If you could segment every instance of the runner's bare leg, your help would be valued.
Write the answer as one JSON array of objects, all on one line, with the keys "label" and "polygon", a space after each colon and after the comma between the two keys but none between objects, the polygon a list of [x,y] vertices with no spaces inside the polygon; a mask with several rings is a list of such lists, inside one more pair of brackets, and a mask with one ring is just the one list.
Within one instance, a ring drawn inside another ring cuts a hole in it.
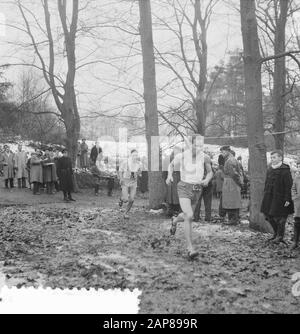
[{"label": "runner's bare leg", "polygon": [[179,201],[180,201],[180,205],[184,215],[184,231],[187,244],[187,248],[189,252],[193,253],[194,252],[194,248],[192,242],[192,227],[193,215],[193,211],[191,203],[191,200],[187,198],[180,198]]}]

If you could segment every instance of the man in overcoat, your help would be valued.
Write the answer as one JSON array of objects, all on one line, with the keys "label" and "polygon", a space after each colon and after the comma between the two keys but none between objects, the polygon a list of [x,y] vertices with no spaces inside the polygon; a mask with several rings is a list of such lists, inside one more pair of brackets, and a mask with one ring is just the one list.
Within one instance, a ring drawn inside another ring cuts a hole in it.
[{"label": "man in overcoat", "polygon": [[5,183],[5,188],[9,189],[8,188],[8,184],[10,184],[10,188],[14,188],[14,184],[15,164],[15,156],[11,151],[8,145],[5,145],[4,148],[4,152],[1,159],[2,160],[1,164],[3,165],[3,171]]},{"label": "man in overcoat", "polygon": [[220,201],[220,206],[219,213],[220,211],[220,216],[225,218],[226,214],[228,214],[228,225],[237,225],[239,222],[239,211],[242,206],[241,194],[242,180],[241,172],[238,163],[231,150],[229,146],[223,146],[220,150],[225,159],[224,170],[224,179],[222,189],[222,193]]},{"label": "man in overcoat", "polygon": [[17,153],[15,155],[15,159],[16,175],[18,182],[18,188],[26,188],[26,180],[28,177],[28,173],[26,167],[27,158],[27,154],[23,149],[21,144],[19,144]]},{"label": "man in overcoat", "polygon": [[273,240],[276,243],[284,242],[285,227],[288,215],[295,213],[293,204],[291,190],[293,183],[290,167],[286,164],[283,163],[283,153],[279,150],[271,152],[271,164],[267,171],[264,191],[264,195],[261,207],[261,212],[265,215],[266,219],[271,225],[274,232],[273,237],[269,240]]},{"label": "man in overcoat", "polygon": [[71,158],[68,156],[68,152],[65,148],[62,152],[63,156],[57,160],[57,175],[59,179],[60,190],[62,190],[64,195],[64,201],[67,202],[71,201],[75,201],[72,197],[70,193],[74,191],[73,178],[73,171]]},{"label": "man in overcoat", "polygon": [[86,169],[88,166],[88,145],[86,143],[86,139],[82,139],[82,142],[80,146],[80,154],[81,154],[80,158],[80,162],[81,168]]}]

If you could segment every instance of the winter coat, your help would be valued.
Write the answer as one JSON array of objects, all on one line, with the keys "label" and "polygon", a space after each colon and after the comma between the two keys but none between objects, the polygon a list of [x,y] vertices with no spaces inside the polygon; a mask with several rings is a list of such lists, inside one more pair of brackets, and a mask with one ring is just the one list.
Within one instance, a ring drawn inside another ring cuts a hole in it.
[{"label": "winter coat", "polygon": [[95,145],[91,150],[90,159],[93,163],[97,163],[96,162],[98,155],[102,153],[102,149],[101,147],[97,148]]},{"label": "winter coat", "polygon": [[7,179],[14,178],[14,173],[15,173],[14,169],[15,165],[15,156],[11,151],[8,155],[5,151],[2,155],[2,161],[3,169],[4,179]]},{"label": "winter coat", "polygon": [[88,145],[86,143],[82,143],[80,147],[81,156],[80,157],[80,162],[81,168],[86,168],[88,165]]},{"label": "winter coat", "polygon": [[[270,167],[267,172],[264,191],[264,195],[261,207],[261,212],[267,215],[277,217],[285,217],[294,212],[294,207],[292,199],[291,190],[293,182],[290,168],[287,164],[282,164],[279,168],[273,169],[275,168]],[[283,206],[286,202],[290,202],[290,205],[286,207]]]},{"label": "winter coat", "polygon": [[224,171],[224,180],[222,188],[222,207],[225,209],[238,209],[242,207],[241,192],[241,186],[242,186],[240,170],[237,160],[232,156],[225,160]]},{"label": "winter coat", "polygon": [[54,159],[49,158],[45,160],[44,160],[42,165],[43,167],[43,182],[45,183],[52,182],[57,182],[56,167]]},{"label": "winter coat", "polygon": [[294,178],[292,189],[292,201],[293,199],[295,213],[294,214],[295,217],[300,217],[300,175],[296,175]]},{"label": "winter coat", "polygon": [[62,157],[58,159],[57,164],[57,175],[59,179],[60,187],[61,190],[67,192],[71,192],[74,190],[73,181],[73,175],[72,162],[70,158],[68,157]]},{"label": "winter coat", "polygon": [[223,169],[218,169],[216,173],[215,172],[216,188],[216,192],[218,193],[222,192],[223,183],[224,179],[224,174],[222,170]]},{"label": "winter coat", "polygon": [[30,160],[30,182],[32,183],[36,182],[41,183],[43,183],[43,173],[42,162],[41,158],[33,156],[32,156]]},{"label": "winter coat", "polygon": [[18,179],[23,178],[27,178],[28,176],[28,175],[26,167],[27,157],[27,153],[23,151],[19,152],[19,150],[15,155],[15,165],[17,169],[16,176]]}]

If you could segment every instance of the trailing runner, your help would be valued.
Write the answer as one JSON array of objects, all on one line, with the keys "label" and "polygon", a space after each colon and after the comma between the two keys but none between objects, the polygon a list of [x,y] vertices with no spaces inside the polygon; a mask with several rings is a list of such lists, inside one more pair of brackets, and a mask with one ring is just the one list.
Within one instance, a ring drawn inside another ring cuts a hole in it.
[{"label": "trailing runner", "polygon": [[130,157],[120,165],[119,172],[119,178],[122,191],[121,197],[119,203],[120,209],[123,205],[123,203],[127,203],[127,207],[124,215],[124,219],[129,219],[129,212],[133,205],[136,193],[137,185],[137,177],[141,174],[142,170],[142,166],[139,158],[137,150],[133,149],[130,154]]}]

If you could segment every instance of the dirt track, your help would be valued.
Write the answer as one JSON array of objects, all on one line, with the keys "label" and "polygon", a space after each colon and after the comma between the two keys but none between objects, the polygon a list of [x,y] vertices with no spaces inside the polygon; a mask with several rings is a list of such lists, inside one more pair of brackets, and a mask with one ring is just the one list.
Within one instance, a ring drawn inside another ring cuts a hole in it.
[{"label": "dirt track", "polygon": [[[276,247],[266,244],[267,235],[251,232],[246,224],[238,227],[225,227],[218,224],[195,223],[195,242],[201,254],[197,261],[189,262],[186,257],[182,225],[174,238],[169,238],[169,221],[161,216],[155,216],[148,213],[145,200],[137,199],[130,222],[124,221],[117,205],[117,196],[109,198],[104,194],[98,198],[94,197],[91,191],[75,195],[78,200],[75,204],[66,204],[61,202],[61,194],[34,196],[27,190],[8,192],[0,188],[0,259],[8,284],[16,286],[84,287],[107,288],[140,288],[143,292],[140,305],[140,313],[300,313],[300,297],[294,297],[291,292],[292,284],[291,278],[294,273],[300,271],[300,251],[291,253],[284,246]],[[291,225],[288,226],[287,241],[291,236]]]}]

